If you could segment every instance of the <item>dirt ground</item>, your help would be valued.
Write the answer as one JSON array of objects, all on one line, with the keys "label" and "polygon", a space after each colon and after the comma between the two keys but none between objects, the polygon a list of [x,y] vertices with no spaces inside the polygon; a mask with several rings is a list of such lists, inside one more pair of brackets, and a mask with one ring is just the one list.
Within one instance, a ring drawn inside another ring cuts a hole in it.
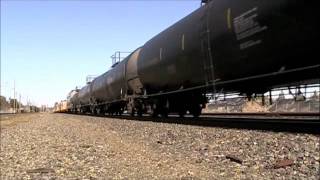
[{"label": "dirt ground", "polygon": [[255,130],[245,130],[195,126],[190,125],[108,118],[65,114],[39,113],[30,114],[1,116],[1,144],[0,165],[1,179],[185,179],[315,179],[319,179],[319,154],[320,150],[319,139],[317,135],[259,131]]}]

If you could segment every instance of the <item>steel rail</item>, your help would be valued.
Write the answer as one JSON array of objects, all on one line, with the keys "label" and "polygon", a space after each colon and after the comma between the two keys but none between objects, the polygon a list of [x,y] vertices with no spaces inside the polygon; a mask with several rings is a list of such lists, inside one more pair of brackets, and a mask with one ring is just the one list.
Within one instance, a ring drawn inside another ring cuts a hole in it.
[{"label": "steel rail", "polygon": [[144,121],[148,121],[158,123],[180,124],[187,125],[191,125],[205,127],[216,127],[236,129],[258,130],[278,132],[302,133],[311,134],[320,134],[320,121],[318,117],[310,116],[306,118],[306,117],[284,116],[279,117],[275,116],[218,116],[208,115],[204,114],[197,118],[192,117],[191,115],[187,115],[184,117],[180,117],[174,114],[170,114],[168,118],[157,117],[153,117],[149,115],[137,116],[132,116],[126,113],[122,115],[109,115],[75,114],[76,115],[82,115],[99,117],[106,118],[113,118],[121,120]]},{"label": "steel rail", "polygon": [[215,112],[211,113],[202,113],[202,115],[219,116],[267,116],[265,117],[272,116],[289,116],[289,117],[293,116],[302,117],[300,116],[315,117],[320,117],[320,112],[232,112],[228,113],[220,112]]}]

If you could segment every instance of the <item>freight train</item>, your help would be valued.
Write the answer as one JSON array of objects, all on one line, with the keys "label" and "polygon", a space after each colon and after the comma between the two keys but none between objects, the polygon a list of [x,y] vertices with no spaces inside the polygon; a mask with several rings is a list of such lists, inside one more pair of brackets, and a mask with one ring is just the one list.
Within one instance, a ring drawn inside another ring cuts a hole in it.
[{"label": "freight train", "polygon": [[317,54],[319,50],[318,26],[319,22],[315,15],[317,6],[314,0],[210,0],[204,5],[148,41],[106,72],[96,78],[89,84],[80,89],[73,90],[68,100],[67,110],[74,113],[113,114],[121,114],[127,110],[131,115],[149,113],[155,116],[167,117],[169,113],[177,113],[182,117],[188,112],[197,118],[207,102],[206,93],[227,92],[239,92],[250,96],[254,93],[262,94],[275,87],[296,84],[302,81],[317,79],[320,66]]}]

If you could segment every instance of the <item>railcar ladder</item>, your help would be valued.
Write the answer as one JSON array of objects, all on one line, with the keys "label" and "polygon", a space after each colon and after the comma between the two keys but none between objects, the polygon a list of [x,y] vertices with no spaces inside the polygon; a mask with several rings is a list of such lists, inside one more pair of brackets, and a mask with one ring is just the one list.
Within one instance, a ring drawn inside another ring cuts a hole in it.
[{"label": "railcar ladder", "polygon": [[215,100],[216,93],[215,80],[215,75],[211,47],[210,38],[209,19],[209,3],[207,3],[211,0],[208,0],[204,6],[204,12],[200,19],[200,38],[202,55],[205,77],[205,84],[210,87],[212,85],[213,94],[212,95]]}]

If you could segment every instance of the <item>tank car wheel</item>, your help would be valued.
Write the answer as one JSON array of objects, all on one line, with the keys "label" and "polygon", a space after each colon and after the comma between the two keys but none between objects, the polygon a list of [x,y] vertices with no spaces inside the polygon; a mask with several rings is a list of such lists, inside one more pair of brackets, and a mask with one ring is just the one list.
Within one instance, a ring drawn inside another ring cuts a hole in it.
[{"label": "tank car wheel", "polygon": [[100,115],[101,113],[101,109],[99,108],[96,109],[96,114]]},{"label": "tank car wheel", "polygon": [[179,117],[183,118],[185,116],[186,112],[186,110],[182,109],[184,110],[180,110],[179,113],[178,111]]},{"label": "tank car wheel", "polygon": [[196,118],[200,116],[201,115],[202,107],[201,106],[197,104],[198,105],[196,105],[192,107],[191,106],[190,113],[194,116],[192,117],[196,117]]},{"label": "tank car wheel", "polygon": [[156,104],[152,104],[154,105],[150,105],[150,113],[153,118],[154,118],[158,117],[158,113],[159,115],[158,110]]},{"label": "tank car wheel", "polygon": [[163,112],[161,115],[161,117],[166,118],[168,118],[168,113],[167,112]]},{"label": "tank car wheel", "polygon": [[133,118],[135,115],[135,110],[133,108],[130,114]]},{"label": "tank car wheel", "polygon": [[95,108],[92,108],[91,110],[91,114],[96,115],[97,113],[95,112],[97,112]]},{"label": "tank car wheel", "polygon": [[179,117],[182,118],[186,115],[187,111],[185,106],[182,104],[181,104],[179,109],[178,110]]},{"label": "tank car wheel", "polygon": [[166,118],[168,117],[168,109],[167,108],[163,108],[161,113],[161,117]]},{"label": "tank car wheel", "polygon": [[153,110],[151,114],[153,118],[154,116],[154,118],[158,117],[158,113],[157,110]]}]

